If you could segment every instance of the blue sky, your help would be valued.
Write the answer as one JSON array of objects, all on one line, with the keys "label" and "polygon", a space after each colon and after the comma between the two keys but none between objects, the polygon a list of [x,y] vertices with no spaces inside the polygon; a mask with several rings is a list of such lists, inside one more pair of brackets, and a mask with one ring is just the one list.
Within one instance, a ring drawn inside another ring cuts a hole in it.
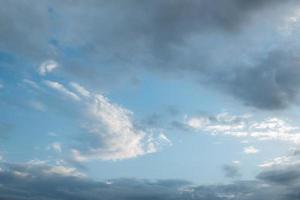
[{"label": "blue sky", "polygon": [[[98,195],[111,199],[266,199],[296,199],[300,181],[299,160],[300,129],[299,118],[299,36],[300,4],[296,1],[257,1],[231,0],[225,2],[216,0],[114,1],[49,0],[35,1],[0,0],[0,177],[11,177],[0,181],[0,198],[21,200],[24,193],[28,199],[75,199],[96,199]],[[87,192],[77,193],[76,186]],[[43,182],[44,178],[52,179],[51,183]],[[54,185],[60,185],[64,190],[60,190]],[[135,190],[136,186],[141,188],[140,193]],[[41,189],[35,185],[44,185]]]}]

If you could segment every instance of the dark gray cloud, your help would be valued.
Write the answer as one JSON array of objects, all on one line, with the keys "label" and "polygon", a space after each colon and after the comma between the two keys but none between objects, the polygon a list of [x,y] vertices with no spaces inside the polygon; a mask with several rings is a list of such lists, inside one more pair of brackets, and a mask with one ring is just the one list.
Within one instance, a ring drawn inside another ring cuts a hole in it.
[{"label": "dark gray cloud", "polygon": [[[280,39],[276,39],[277,34],[276,28],[298,3],[297,1],[233,0],[224,1],[218,0],[192,0],[182,1],[178,0],[128,1],[102,1],[90,0],[86,1],[74,0],[55,1],[43,0],[38,2],[30,0],[0,0],[0,53],[9,54],[26,59],[30,65],[35,67],[46,59],[55,59],[65,67],[58,69],[69,76],[78,78],[94,87],[108,87],[118,82],[132,82],[133,78],[138,78],[144,71],[157,73],[176,78],[184,75],[210,86],[215,86],[251,106],[264,109],[280,109],[297,102],[298,82],[295,78],[297,74],[297,62],[283,51],[272,57],[270,52],[273,46],[283,49]],[[252,64],[252,69],[244,65],[246,61]],[[293,47],[289,47],[292,51],[300,52]],[[284,61],[277,58],[278,54]],[[276,77],[272,80],[274,72]],[[260,58],[257,54],[262,54]]]},{"label": "dark gray cloud", "polygon": [[246,104],[265,109],[279,109],[284,108],[293,103],[297,103],[300,86],[299,74],[300,76],[299,63],[299,58],[294,52],[278,51],[274,52],[271,52],[264,58],[258,61],[259,63],[253,67],[236,69],[232,73],[228,75],[228,80],[224,79],[223,85],[230,93],[243,100]]},{"label": "dark gray cloud", "polygon": [[94,181],[87,178],[70,174],[63,174],[48,173],[52,167],[39,163],[16,164],[6,163],[2,163],[0,174],[0,199],[11,200],[23,200],[28,199],[33,200],[37,199],[54,200],[67,200],[71,199],[80,200],[96,200],[100,199],[111,200],[127,200],[131,199],[142,200],[148,199],[173,200],[253,200],[271,199],[276,200],[294,200],[299,198],[299,179],[291,176],[290,173],[294,174],[294,170],[298,170],[296,177],[299,175],[299,167],[292,169],[288,167],[279,170],[273,169],[265,171],[258,175],[258,179],[251,181],[239,181],[228,184],[204,185],[196,186],[189,182],[178,180],[158,180],[154,181],[139,179],[116,179],[103,182]]},{"label": "dark gray cloud", "polygon": [[291,165],[293,166],[281,167],[274,169],[268,170],[263,172],[258,175],[258,178],[271,183],[283,185],[295,185],[295,184],[300,186],[300,174],[299,165]]}]

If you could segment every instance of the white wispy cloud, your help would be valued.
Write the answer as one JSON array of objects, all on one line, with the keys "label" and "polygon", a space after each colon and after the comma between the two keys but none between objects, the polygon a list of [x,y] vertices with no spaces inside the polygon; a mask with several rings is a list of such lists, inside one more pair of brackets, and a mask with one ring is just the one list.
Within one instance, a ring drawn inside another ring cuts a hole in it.
[{"label": "white wispy cloud", "polygon": [[81,95],[85,97],[89,97],[90,96],[90,92],[83,87],[79,84],[75,82],[71,82],[70,84],[77,92],[78,93]]},{"label": "white wispy cloud", "polygon": [[51,176],[56,175],[68,177],[86,177],[86,175],[74,167],[67,165],[64,161],[58,162],[54,164],[47,160],[38,160],[34,159],[29,161],[22,164],[12,164],[8,163],[6,164],[16,166],[18,167],[13,167],[14,169],[13,171],[15,175],[20,176],[25,178],[31,176],[32,171],[37,171],[41,175],[49,175]]},{"label": "white wispy cloud", "polygon": [[48,60],[44,62],[39,66],[38,70],[40,75],[44,76],[49,73],[56,69],[59,66],[57,62],[53,60]]},{"label": "white wispy cloud", "polygon": [[49,87],[65,95],[66,96],[71,98],[75,100],[80,100],[80,97],[76,94],[65,87],[65,86],[60,83],[53,81],[45,80],[44,83]]},{"label": "white wispy cloud", "polygon": [[244,153],[247,154],[255,154],[259,152],[259,149],[258,149],[253,146],[247,146],[249,147],[244,147]]},{"label": "white wispy cloud", "polygon": [[83,127],[84,130],[88,132],[87,136],[91,142],[89,142],[90,146],[86,146],[80,149],[73,149],[73,155],[75,160],[79,161],[83,161],[92,159],[113,160],[126,159],[150,153],[156,152],[159,145],[164,144],[169,142],[167,138],[162,134],[157,137],[155,137],[151,134],[134,126],[134,123],[132,117],[133,113],[130,111],[118,105],[111,103],[105,96],[98,94],[92,94],[87,103],[87,113],[89,118]]},{"label": "white wispy cloud", "polygon": [[300,164],[299,155],[299,149],[295,148],[297,149],[291,149],[291,150],[287,155],[275,157],[275,158],[265,161],[257,166],[263,168],[267,168],[282,167],[295,166]]},{"label": "white wispy cloud", "polygon": [[[68,85],[73,89],[72,91],[66,86],[60,83],[52,81],[43,81],[47,86],[58,91],[71,99],[77,100],[77,107],[83,115],[79,117],[81,123],[80,128],[83,130],[85,139],[79,142],[78,147],[71,149],[73,159],[80,162],[96,159],[107,160],[118,160],[131,158],[158,151],[160,146],[165,145],[170,145],[171,143],[163,133],[156,134],[156,130],[143,130],[137,127],[136,126],[133,119],[133,113],[129,110],[119,105],[113,103],[106,97],[100,94],[95,93],[88,90],[76,82],[72,82]],[[52,147],[59,151],[61,149],[56,145]]]},{"label": "white wispy cloud", "polygon": [[78,172],[76,168],[72,167],[60,166],[54,166],[44,170],[43,172],[47,174],[54,174],[66,176],[82,176],[82,174]]},{"label": "white wispy cloud", "polygon": [[[296,161],[292,161],[292,157],[288,156],[279,156],[281,157],[277,157],[271,160],[266,161],[263,163],[259,165],[259,167],[264,168],[269,168],[277,166],[288,165],[294,164],[295,162]],[[300,161],[297,161],[298,164]]]},{"label": "white wispy cloud", "polygon": [[294,126],[290,124],[286,121],[282,119],[274,117],[264,119],[259,121],[254,119],[251,115],[243,115],[239,116],[231,115],[227,113],[220,113],[219,115],[207,117],[206,116],[194,117],[185,117],[184,122],[185,125],[193,130],[201,132],[205,132],[214,135],[227,135],[237,137],[245,137],[254,138],[260,140],[277,140],[300,144],[300,132],[299,127]]}]

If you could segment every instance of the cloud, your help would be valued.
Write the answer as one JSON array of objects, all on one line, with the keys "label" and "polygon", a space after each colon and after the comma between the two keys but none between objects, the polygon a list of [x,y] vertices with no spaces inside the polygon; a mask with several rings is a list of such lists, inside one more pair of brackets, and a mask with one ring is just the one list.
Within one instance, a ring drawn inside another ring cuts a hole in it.
[{"label": "cloud", "polygon": [[[174,0],[132,1],[122,2],[88,1],[83,2],[77,1],[41,1],[33,5],[32,1],[21,1],[12,0],[1,6],[0,17],[2,26],[0,36],[4,41],[0,46],[0,50],[24,57],[34,63],[39,63],[49,58],[59,61],[66,66],[62,71],[73,78],[83,80],[94,86],[105,87],[139,76],[141,72],[162,73],[168,77],[176,78],[183,75],[212,88],[217,88],[222,92],[233,96],[247,105],[262,109],[283,109],[298,102],[299,82],[297,78],[299,73],[297,59],[299,50],[297,41],[298,33],[296,28],[299,15],[295,15],[299,2],[291,0],[283,1],[276,0],[272,1],[255,0],[250,2],[243,0],[229,0],[225,2],[214,0],[190,0],[186,1]],[[50,63],[42,67],[41,74],[45,74],[56,66]],[[281,27],[289,26],[289,36]],[[293,24],[285,19],[293,19]]]},{"label": "cloud", "polygon": [[241,181],[237,181],[228,184],[198,185],[182,180],[156,180],[134,179],[115,179],[104,181],[97,181],[89,179],[84,176],[77,175],[71,168],[59,166],[51,166],[43,162],[32,161],[27,163],[19,164],[5,163],[1,163],[0,178],[0,199],[19,200],[29,199],[33,200],[40,199],[59,199],[63,200],[67,199],[94,200],[101,198],[111,200],[143,199],[186,200],[258,200],[262,199],[285,200],[295,200],[299,198],[299,183],[300,175],[299,167],[289,167],[278,169],[272,169],[260,172],[255,180]]},{"label": "cloud", "polygon": [[259,152],[260,150],[255,148],[254,146],[249,146],[244,148],[244,153],[247,154],[255,154]]},{"label": "cloud", "polygon": [[229,78],[223,82],[223,86],[232,94],[243,101],[246,105],[250,105],[262,109],[267,109],[269,110],[285,108],[292,104],[297,103],[299,99],[298,95],[300,87],[300,82],[298,78],[300,74],[299,65],[299,57],[291,51],[280,50],[278,51],[269,52],[263,59],[257,60],[257,64],[251,67],[241,68],[236,68],[232,75],[228,75]]},{"label": "cloud", "polygon": [[40,65],[38,70],[40,75],[44,76],[49,73],[56,69],[59,66],[58,63],[53,60],[48,60],[44,62]]},{"label": "cloud", "polygon": [[300,165],[299,154],[298,149],[295,149],[287,155],[276,157],[270,160],[268,160],[259,165],[259,167],[264,168],[276,168],[291,167],[295,166]]},{"label": "cloud", "polygon": [[35,177],[37,178],[42,177],[60,176],[65,177],[75,177],[82,178],[86,176],[84,174],[73,167],[60,164],[51,165],[46,161],[36,160],[32,160],[24,163],[19,163],[1,162],[0,167],[1,165],[1,172],[5,173],[7,172],[16,175],[17,177],[24,178],[30,178],[28,179]]},{"label": "cloud", "polygon": [[292,161],[290,156],[280,156],[282,157],[277,157],[269,161],[267,161],[259,165],[259,167],[264,168],[269,168],[278,166],[289,165],[300,162],[298,161]]},{"label": "cloud", "polygon": [[227,164],[222,166],[222,169],[224,173],[225,177],[230,178],[236,178],[241,176],[240,172],[240,168],[239,164],[241,163],[238,162],[234,162],[231,164]]},{"label": "cloud", "polygon": [[168,139],[162,134],[158,137],[154,137],[151,133],[147,134],[146,132],[135,127],[132,118],[132,112],[118,105],[112,103],[105,97],[99,94],[90,94],[93,95],[89,98],[86,111],[88,119],[82,127],[88,134],[86,140],[80,149],[73,149],[74,160],[81,161],[92,159],[114,160],[130,158],[150,153],[156,152],[157,148],[160,144],[156,143],[169,143]]},{"label": "cloud", "polygon": [[83,87],[77,83],[73,82],[71,82],[70,85],[81,95],[85,97],[89,97],[90,96],[90,92]]},{"label": "cloud", "polygon": [[68,97],[69,97],[74,100],[80,100],[80,97],[76,94],[73,92],[69,90],[63,85],[60,83],[53,81],[49,81],[47,80],[43,82],[49,87],[59,92]]},{"label": "cloud", "polygon": [[[33,200],[38,199],[83,199],[95,200],[100,198],[109,199],[168,199],[180,195],[179,189],[190,183],[183,181],[170,180],[162,181],[154,181],[131,179],[125,179],[111,180],[107,182],[99,182],[88,179],[82,176],[76,176],[72,175],[71,170],[60,167],[53,167],[43,164],[25,164],[5,164],[0,172],[0,198],[17,200],[22,199],[29,199]],[[139,190],[136,189],[137,186]]]},{"label": "cloud", "polygon": [[[119,160],[132,158],[150,153],[157,152],[162,146],[171,145],[171,141],[167,138],[161,130],[156,130],[155,128],[143,130],[137,126],[133,118],[133,112],[119,105],[113,103],[106,97],[100,94],[88,90],[76,82],[72,82],[66,86],[56,81],[43,81],[45,85],[61,93],[68,99],[77,100],[69,103],[77,121],[80,132],[80,139],[75,141],[74,145],[69,146],[69,150],[73,161],[80,162],[98,159],[103,160]],[[53,143],[50,147],[58,152],[62,150],[57,143]],[[55,95],[51,97],[55,98]]]},{"label": "cloud", "polygon": [[295,166],[290,166],[278,168],[273,168],[266,171],[261,172],[258,176],[258,178],[270,183],[274,183],[276,184],[290,186],[290,187],[293,185],[299,187],[300,176],[299,165],[293,165]]},{"label": "cloud", "polygon": [[187,117],[184,120],[184,125],[192,130],[200,132],[205,132],[214,135],[226,135],[241,138],[246,138],[244,137],[252,138],[260,140],[276,140],[288,142],[298,144],[300,141],[300,136],[299,127],[289,124],[289,122],[279,118],[273,117],[264,119],[259,121],[251,116],[249,115],[240,115],[242,116],[231,115],[228,113],[220,113],[220,114],[213,116]]},{"label": "cloud", "polygon": [[62,151],[62,144],[59,142],[54,142],[50,144],[47,148],[47,149],[51,149],[55,151],[56,152],[61,153]]}]

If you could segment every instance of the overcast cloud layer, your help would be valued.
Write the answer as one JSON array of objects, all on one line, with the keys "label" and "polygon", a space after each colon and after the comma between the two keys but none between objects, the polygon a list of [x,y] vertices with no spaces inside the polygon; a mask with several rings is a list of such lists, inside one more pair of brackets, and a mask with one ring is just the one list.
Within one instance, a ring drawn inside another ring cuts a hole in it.
[{"label": "overcast cloud layer", "polygon": [[[84,1],[51,1],[43,0],[38,2],[28,1],[2,0],[1,12],[0,47],[3,53],[12,53],[19,57],[24,57],[37,64],[49,58],[58,60],[67,67],[61,69],[68,74],[89,82],[92,86],[99,85],[106,87],[136,77],[144,70],[154,72],[175,78],[183,74],[201,83],[217,89],[235,97],[243,103],[261,109],[282,109],[298,102],[299,83],[298,56],[299,48],[297,36],[298,16],[297,1],[231,0],[225,2],[216,0],[187,1],[171,0],[161,1],[157,0],[151,1],[96,1],[92,0]],[[44,73],[55,68],[53,64],[52,69],[44,69],[39,73]]]}]

